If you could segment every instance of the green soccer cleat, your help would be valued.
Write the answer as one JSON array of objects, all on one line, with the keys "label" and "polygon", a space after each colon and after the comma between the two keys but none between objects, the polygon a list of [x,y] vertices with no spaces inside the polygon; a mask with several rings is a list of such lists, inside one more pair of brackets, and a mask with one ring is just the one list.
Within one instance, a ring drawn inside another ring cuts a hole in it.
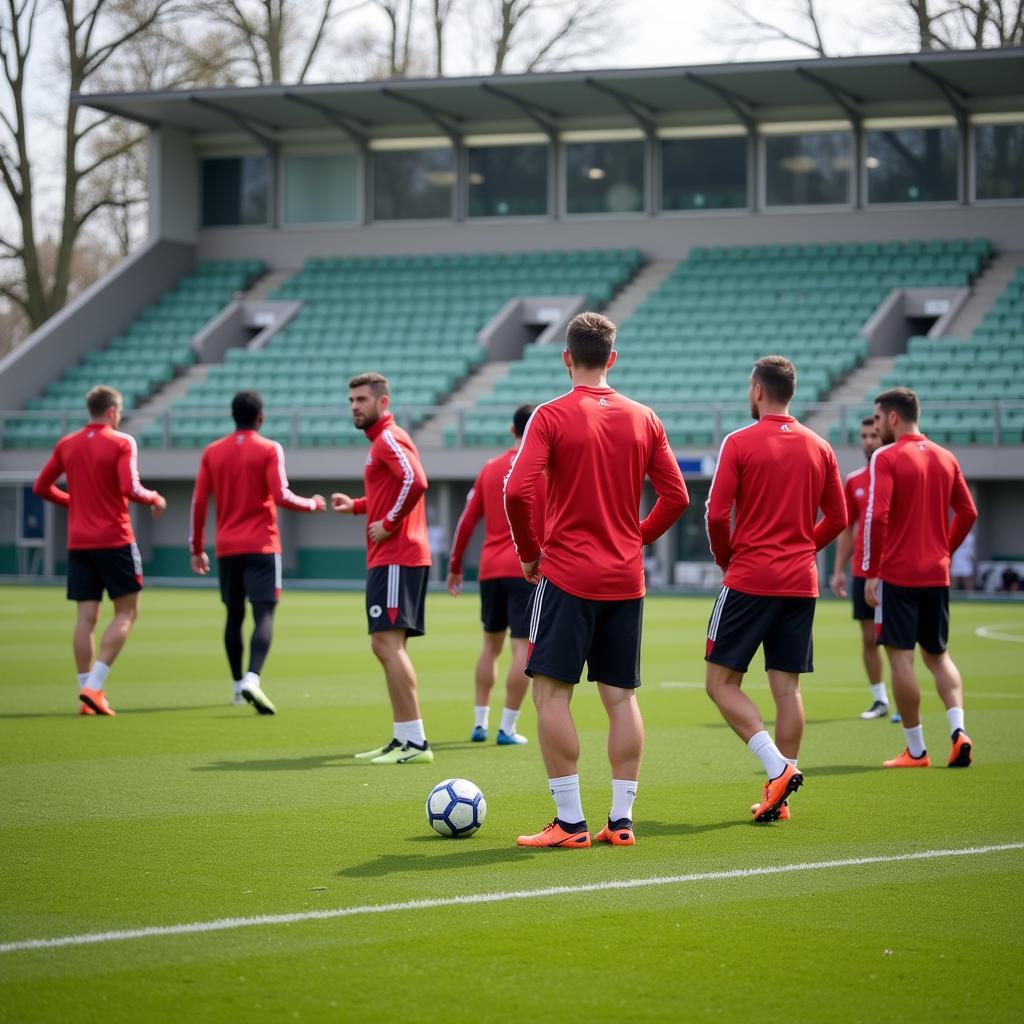
[{"label": "green soccer cleat", "polygon": [[244,700],[254,707],[260,715],[275,715],[276,707],[262,690],[258,683],[246,682],[241,686],[241,694]]},{"label": "green soccer cleat", "polygon": [[392,738],[387,744],[367,751],[357,753],[353,755],[355,759],[366,760],[371,760],[400,748],[402,745],[398,739]]},{"label": "green soccer cleat", "polygon": [[378,756],[371,759],[371,764],[385,764],[430,763],[434,762],[434,754],[427,741],[422,746],[408,741],[407,742]]}]

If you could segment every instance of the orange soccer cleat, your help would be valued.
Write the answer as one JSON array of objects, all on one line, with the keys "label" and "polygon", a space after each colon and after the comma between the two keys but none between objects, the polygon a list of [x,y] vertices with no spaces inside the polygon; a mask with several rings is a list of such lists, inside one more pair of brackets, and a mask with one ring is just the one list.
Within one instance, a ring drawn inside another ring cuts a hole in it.
[{"label": "orange soccer cleat", "polygon": [[954,735],[951,751],[947,767],[967,767],[971,765],[972,742],[969,737],[962,729],[958,729]]},{"label": "orange soccer cleat", "polygon": [[115,716],[116,712],[112,709],[107,701],[105,694],[102,690],[98,691],[85,687],[80,690],[79,694],[79,698],[81,702],[91,708],[96,715]]},{"label": "orange soccer cleat", "polygon": [[594,837],[595,842],[605,842],[613,845],[628,846],[635,845],[635,839],[632,820],[628,818],[621,818],[614,821],[609,819],[607,823]]},{"label": "orange soccer cleat", "polygon": [[[788,799],[785,799],[778,809],[779,812],[777,820],[790,820],[790,811]],[[768,784],[766,781],[764,789],[764,794],[761,803],[756,802],[749,807],[752,814],[756,814],[758,809],[767,797]]]},{"label": "orange soccer cleat", "polygon": [[81,716],[95,716],[96,712],[86,703],[80,702],[78,713]]},{"label": "orange soccer cleat", "polygon": [[591,846],[591,837],[584,821],[576,825],[569,825],[556,818],[538,834],[518,836],[517,845],[524,847],[539,847],[586,848]]},{"label": "orange soccer cleat", "polygon": [[787,764],[783,772],[774,779],[769,780],[765,787],[763,800],[753,811],[754,821],[760,823],[778,820],[782,815],[780,809],[788,796],[799,788],[803,783],[804,777],[793,765]]},{"label": "orange soccer cleat", "polygon": [[930,767],[930,759],[925,750],[921,756],[916,758],[910,755],[908,747],[897,757],[883,762],[883,767],[892,768],[925,768]]}]

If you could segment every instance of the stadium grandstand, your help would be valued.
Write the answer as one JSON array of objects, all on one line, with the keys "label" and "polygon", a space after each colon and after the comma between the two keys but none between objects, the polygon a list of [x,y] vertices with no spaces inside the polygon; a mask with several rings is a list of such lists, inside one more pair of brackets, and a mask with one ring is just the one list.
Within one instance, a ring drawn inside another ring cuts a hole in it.
[{"label": "stadium grandstand", "polygon": [[[431,481],[427,516],[447,539],[482,461],[506,445],[512,409],[553,397],[566,387],[560,344],[567,321],[582,308],[599,308],[619,325],[620,358],[611,383],[661,414],[697,503],[703,500],[723,433],[750,421],[744,384],[753,358],[778,351],[799,366],[796,412],[833,443],[846,472],[862,464],[856,429],[879,389],[913,385],[924,402],[924,430],[956,451],[981,508],[976,548],[980,564],[1024,563],[1018,523],[1024,500],[1024,50],[1005,49],[672,68],[79,96],[78,103],[149,127],[149,240],[145,246],[67,307],[0,363],[0,574],[52,576],[64,568],[65,513],[32,497],[30,484],[56,438],[82,420],[84,392],[100,382],[124,391],[127,430],[139,438],[144,478],[168,497],[168,515],[157,521],[139,517],[138,532],[147,576],[186,577],[187,501],[202,445],[230,429],[230,397],[243,386],[261,390],[269,410],[264,432],[285,444],[293,483],[305,493],[340,489],[361,477],[365,448],[346,411],[349,376],[373,368],[391,377],[397,416],[413,432]],[[344,580],[363,577],[362,524],[330,517],[286,518],[285,574],[295,579]],[[716,579],[699,517],[689,516],[651,552],[652,580],[667,585],[712,585]]]}]

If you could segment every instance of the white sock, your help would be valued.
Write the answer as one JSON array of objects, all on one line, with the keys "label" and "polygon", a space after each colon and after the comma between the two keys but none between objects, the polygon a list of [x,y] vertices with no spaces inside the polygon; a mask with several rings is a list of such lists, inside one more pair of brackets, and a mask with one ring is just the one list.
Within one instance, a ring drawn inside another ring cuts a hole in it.
[{"label": "white sock", "polygon": [[548,781],[550,791],[556,803],[558,819],[568,824],[577,824],[585,820],[580,797],[580,786],[578,774],[550,779]]},{"label": "white sock", "polygon": [[870,688],[873,700],[888,704],[888,699],[885,681],[880,681],[879,683],[871,684]]},{"label": "white sock", "polygon": [[636,795],[638,781],[612,779],[612,802],[609,820],[617,821],[623,818],[631,819],[633,805]]},{"label": "white sock", "polygon": [[787,762],[766,730],[761,730],[748,740],[748,747],[761,761],[770,780],[777,777],[785,770]]},{"label": "white sock", "polygon": [[964,730],[964,708],[954,707],[947,709],[946,713],[949,725],[951,736],[958,730]]},{"label": "white sock", "polygon": [[239,686],[249,685],[256,687],[260,687],[260,677],[258,674],[251,672],[246,672]]},{"label": "white sock", "polygon": [[236,696],[240,695],[242,687],[243,680],[235,680],[233,682],[234,692]]},{"label": "white sock", "polygon": [[480,727],[484,729],[488,729],[489,717],[489,706],[474,706],[474,723],[476,727]]},{"label": "white sock", "polygon": [[100,661],[96,661],[93,666],[88,676],[86,683],[87,687],[96,691],[102,691],[104,687],[105,682],[110,670],[110,666]]},{"label": "white sock", "polygon": [[88,684],[90,674],[88,671],[83,673],[78,673],[77,676],[78,682],[80,689],[86,687]]},{"label": "white sock", "polygon": [[504,707],[502,712],[502,716],[500,729],[507,735],[512,736],[516,734],[518,718],[520,713],[519,710],[514,710]]},{"label": "white sock", "polygon": [[798,759],[796,758],[785,758],[786,762],[796,769],[797,763]]},{"label": "white sock", "polygon": [[904,727],[903,729],[906,739],[908,751],[912,757],[919,758],[924,754],[926,750],[923,733],[923,726],[919,724],[917,727],[910,728]]},{"label": "white sock", "polygon": [[396,728],[395,737],[404,743],[410,742],[422,747],[426,741],[422,718],[405,722],[395,722],[395,730]]}]

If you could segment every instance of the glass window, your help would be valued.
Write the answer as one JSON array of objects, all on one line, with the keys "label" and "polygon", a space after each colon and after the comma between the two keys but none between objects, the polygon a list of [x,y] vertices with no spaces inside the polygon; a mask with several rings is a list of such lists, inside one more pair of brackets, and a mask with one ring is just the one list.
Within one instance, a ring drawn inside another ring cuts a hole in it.
[{"label": "glass window", "polygon": [[285,158],[285,222],[292,224],[351,222],[357,220],[358,182],[359,158],[354,154],[335,154],[331,155],[293,155]]},{"label": "glass window", "polygon": [[269,219],[270,163],[266,156],[246,156],[241,157],[206,159],[202,161],[202,226],[265,225]]},{"label": "glass window", "polygon": [[468,166],[469,216],[474,217],[494,217],[544,215],[548,212],[548,147],[545,143],[534,145],[475,147],[468,151]]},{"label": "glass window", "polygon": [[851,137],[849,133],[834,132],[830,133],[809,133],[797,135],[763,136],[766,173],[766,205],[771,206],[784,206],[835,205],[848,203],[851,160]]},{"label": "glass window", "polygon": [[747,136],[730,137],[665,140],[661,143],[662,173],[662,189],[661,208],[667,210],[747,208]]},{"label": "glass window", "polygon": [[642,212],[644,205],[644,157],[645,143],[641,140],[629,141],[603,141],[566,144],[567,212],[571,214],[592,213],[619,213]]},{"label": "glass window", "polygon": [[438,148],[416,150],[378,151],[373,153],[374,217],[379,220],[452,218],[454,188],[456,174],[453,148]]},{"label": "glass window", "polygon": [[975,127],[976,199],[1015,199],[1024,198],[1024,124],[1007,125],[979,125]]},{"label": "glass window", "polygon": [[866,132],[867,197],[870,203],[902,203],[951,201],[957,198],[957,162],[958,130],[952,127],[916,128],[893,130],[870,130]]}]

